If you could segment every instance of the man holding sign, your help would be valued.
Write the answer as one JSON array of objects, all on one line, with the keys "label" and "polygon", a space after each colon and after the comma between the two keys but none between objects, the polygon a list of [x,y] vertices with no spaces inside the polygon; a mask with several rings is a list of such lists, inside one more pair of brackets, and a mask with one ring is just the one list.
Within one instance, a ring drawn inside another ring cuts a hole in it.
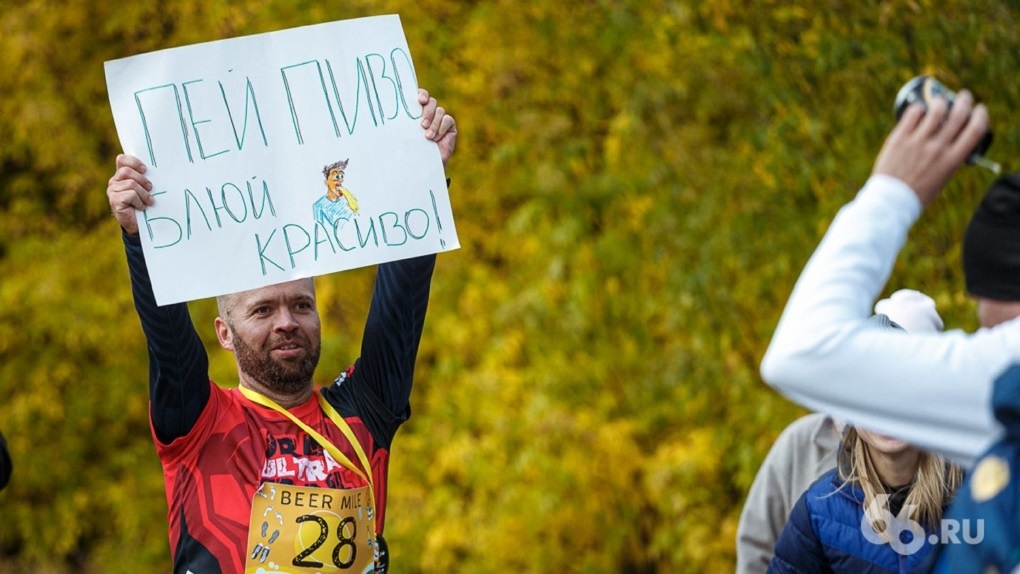
[{"label": "man holding sign", "polygon": [[[110,206],[123,231],[135,303],[148,343],[150,359],[150,415],[152,430],[163,468],[169,508],[170,538],[175,572],[201,574],[225,572],[385,572],[389,557],[382,537],[386,500],[389,445],[398,427],[407,419],[415,359],[424,321],[435,254],[380,264],[359,358],[328,387],[315,389],[312,378],[320,355],[320,324],[313,280],[305,278],[217,297],[219,316],[214,323],[220,344],[235,354],[239,380],[238,389],[221,389],[208,378],[208,357],[192,323],[185,303],[157,306],[139,234],[139,213],[156,204],[146,165],[136,157],[121,154],[107,190]],[[454,150],[457,133],[455,123],[425,90],[418,90],[418,102],[424,106],[420,122],[426,139],[436,142],[444,168]]]}]

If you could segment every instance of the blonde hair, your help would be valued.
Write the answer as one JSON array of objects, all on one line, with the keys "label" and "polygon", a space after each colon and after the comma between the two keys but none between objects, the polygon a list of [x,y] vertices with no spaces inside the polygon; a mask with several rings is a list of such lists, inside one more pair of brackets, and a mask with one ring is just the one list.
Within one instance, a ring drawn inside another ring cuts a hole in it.
[{"label": "blonde hair", "polygon": [[[913,515],[906,517],[919,523],[927,529],[937,528],[941,521],[944,507],[951,501],[963,479],[963,471],[960,466],[947,462],[945,458],[920,450],[917,470],[903,508],[913,505],[915,509]],[[847,428],[840,448],[838,469],[839,477],[845,484],[859,487],[864,493],[863,507],[872,528],[885,540],[891,539],[884,517],[891,514],[887,499],[884,508],[887,512],[875,514],[872,510],[878,508],[876,497],[887,492],[880,480],[871,455],[870,448],[853,426]]]}]

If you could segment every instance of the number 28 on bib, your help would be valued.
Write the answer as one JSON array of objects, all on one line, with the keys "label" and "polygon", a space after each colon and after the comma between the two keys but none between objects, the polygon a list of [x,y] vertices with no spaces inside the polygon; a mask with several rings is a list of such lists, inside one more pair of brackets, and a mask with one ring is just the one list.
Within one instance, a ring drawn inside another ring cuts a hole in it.
[{"label": "number 28 on bib", "polygon": [[365,574],[374,573],[378,556],[372,496],[368,487],[353,489],[337,489],[302,487],[264,482],[253,497],[246,557],[245,574],[296,574],[338,572]]}]

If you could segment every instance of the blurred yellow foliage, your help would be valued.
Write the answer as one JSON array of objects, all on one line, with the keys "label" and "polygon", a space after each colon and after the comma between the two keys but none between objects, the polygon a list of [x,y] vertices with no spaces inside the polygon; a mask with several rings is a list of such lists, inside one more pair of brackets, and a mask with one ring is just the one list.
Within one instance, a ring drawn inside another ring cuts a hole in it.
[{"label": "blurred yellow foliage", "polygon": [[[387,13],[400,13],[420,80],[458,120],[460,139],[448,173],[462,249],[439,257],[412,400],[412,415],[393,445],[387,534],[395,572],[718,572],[732,569],[736,523],[743,497],[774,436],[801,411],[760,383],[757,366],[794,281],[832,217],[866,179],[876,152],[893,123],[891,102],[900,85],[918,73],[935,73],[950,87],[967,86],[989,105],[996,139],[989,154],[1009,167],[1018,143],[1020,89],[1014,80],[1020,54],[1016,3],[1003,0],[790,3],[782,0],[591,0],[558,3],[503,0],[263,1],[188,0],[123,2],[2,2],[0,29],[0,425],[13,451],[16,475],[0,497],[0,571],[137,573],[167,571],[170,563],[162,479],[147,423],[146,348],[133,310],[120,241],[103,193],[119,148],[107,101],[102,62],[147,51],[340,19]],[[974,328],[973,308],[962,295],[958,240],[990,174],[965,168],[914,230],[888,288],[915,287],[933,295],[949,327]],[[356,358],[374,275],[371,268],[318,279],[325,354],[315,381],[324,385]],[[201,300],[190,307],[211,355],[212,378],[227,386],[237,383],[232,359],[217,346],[211,327],[216,305]]]}]

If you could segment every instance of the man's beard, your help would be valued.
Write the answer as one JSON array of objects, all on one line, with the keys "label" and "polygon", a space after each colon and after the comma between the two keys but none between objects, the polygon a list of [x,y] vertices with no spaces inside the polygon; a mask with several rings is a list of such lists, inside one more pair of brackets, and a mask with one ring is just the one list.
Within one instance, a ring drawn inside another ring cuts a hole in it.
[{"label": "man's beard", "polygon": [[285,394],[295,393],[310,385],[320,356],[320,343],[304,338],[298,339],[306,351],[304,358],[297,361],[285,361],[274,359],[271,354],[271,348],[279,342],[280,338],[270,338],[261,353],[250,346],[234,331],[233,343],[235,356],[241,371],[270,389]]}]

